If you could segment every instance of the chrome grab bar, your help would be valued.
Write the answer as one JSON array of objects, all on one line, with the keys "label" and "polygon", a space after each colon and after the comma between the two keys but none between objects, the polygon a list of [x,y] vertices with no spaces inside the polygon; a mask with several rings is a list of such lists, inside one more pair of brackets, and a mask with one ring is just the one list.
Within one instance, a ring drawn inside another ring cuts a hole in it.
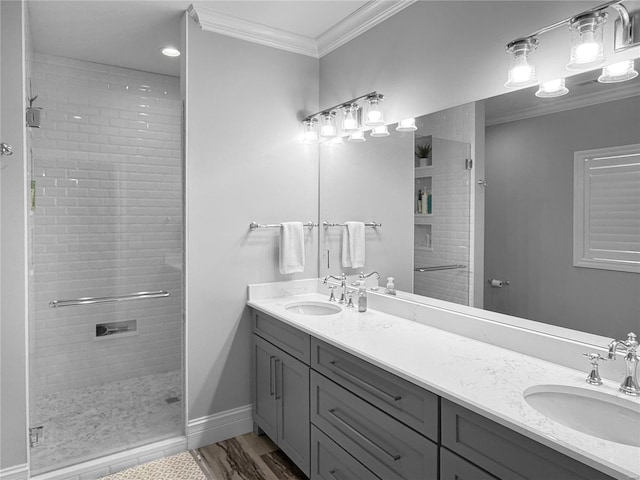
[{"label": "chrome grab bar", "polygon": [[170,293],[161,289],[160,291],[148,292],[138,292],[119,296],[99,297],[88,297],[70,300],[54,300],[49,303],[49,308],[54,308],[85,305],[105,303],[116,302],[130,300],[170,297]]},{"label": "chrome grab bar", "polygon": [[419,267],[414,269],[415,272],[426,272],[435,271],[446,270],[459,269],[463,269],[468,268],[464,265],[456,264],[454,265],[433,266],[431,267]]}]

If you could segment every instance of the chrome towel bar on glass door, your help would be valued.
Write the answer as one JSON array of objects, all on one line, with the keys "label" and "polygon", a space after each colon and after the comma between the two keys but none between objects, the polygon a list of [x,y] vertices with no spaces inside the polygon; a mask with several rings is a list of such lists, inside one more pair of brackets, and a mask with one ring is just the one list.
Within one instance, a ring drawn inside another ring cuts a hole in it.
[{"label": "chrome towel bar on glass door", "polygon": [[430,266],[432,267],[419,267],[415,268],[414,272],[427,272],[434,271],[447,270],[460,269],[464,269],[467,267],[464,265],[454,264],[456,265]]},{"label": "chrome towel bar on glass door", "polygon": [[[279,228],[283,225],[279,224],[260,224],[254,221],[250,223],[249,227],[252,231],[258,228]],[[310,221],[308,222],[303,224],[303,226],[310,228],[316,227],[319,225],[316,223],[314,223]]]},{"label": "chrome towel bar on glass door", "polygon": [[[344,223],[334,223],[326,222],[327,221],[323,222],[323,226],[326,228],[339,226],[340,227],[346,226],[346,224]],[[373,228],[382,226],[382,224],[374,221],[375,222],[365,223],[364,226],[367,227],[373,227]]]},{"label": "chrome towel bar on glass door", "polygon": [[104,297],[88,297],[70,300],[54,300],[49,303],[49,308],[54,308],[85,305],[105,303],[133,300],[147,299],[169,297],[170,293],[166,291],[162,290],[161,291],[147,292],[138,292],[125,295]]}]

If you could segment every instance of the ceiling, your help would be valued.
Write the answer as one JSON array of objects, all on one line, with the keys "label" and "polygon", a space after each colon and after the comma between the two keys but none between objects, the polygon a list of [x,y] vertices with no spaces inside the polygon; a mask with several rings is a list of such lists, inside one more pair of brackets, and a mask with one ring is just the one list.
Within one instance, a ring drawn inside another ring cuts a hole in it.
[{"label": "ceiling", "polygon": [[[179,72],[180,59],[164,57],[160,52],[160,48],[167,45],[179,46],[180,42],[180,18],[193,2],[200,17],[204,11],[208,17],[241,23],[246,27],[268,28],[270,32],[308,40],[315,46],[321,36],[347,21],[349,31],[359,31],[354,23],[361,20],[359,14],[377,4],[409,4],[413,1],[323,0],[297,0],[293,1],[273,0],[246,1],[242,0],[224,1],[205,0],[192,2],[188,0],[27,0],[30,19],[31,33],[34,51],[41,53],[177,76]],[[369,21],[362,16],[362,24]]]}]

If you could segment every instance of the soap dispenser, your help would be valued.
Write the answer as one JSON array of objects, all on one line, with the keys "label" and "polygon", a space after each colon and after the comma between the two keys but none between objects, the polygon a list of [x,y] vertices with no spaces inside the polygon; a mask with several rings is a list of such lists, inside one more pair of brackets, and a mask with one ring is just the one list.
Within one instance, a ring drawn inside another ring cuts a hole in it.
[{"label": "soap dispenser", "polygon": [[387,279],[387,283],[385,291],[386,294],[392,295],[396,295],[396,293],[394,281],[394,277],[388,277]]},{"label": "soap dispenser", "polygon": [[367,308],[367,299],[366,284],[365,280],[360,280],[358,283],[358,312],[366,312]]}]

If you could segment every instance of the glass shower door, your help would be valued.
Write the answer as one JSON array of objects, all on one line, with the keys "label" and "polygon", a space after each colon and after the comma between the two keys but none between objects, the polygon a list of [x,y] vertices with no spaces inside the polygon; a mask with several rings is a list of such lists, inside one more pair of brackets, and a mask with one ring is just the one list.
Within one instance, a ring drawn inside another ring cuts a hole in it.
[{"label": "glass shower door", "polygon": [[416,146],[431,145],[431,155],[430,159],[420,159],[415,168],[414,249],[414,293],[469,306],[472,301],[471,281],[472,277],[471,246],[471,183],[470,144],[429,136],[416,136]]},{"label": "glass shower door", "polygon": [[36,55],[33,66],[33,89],[43,109],[43,128],[31,131],[33,148],[30,173],[33,187],[30,217],[31,238],[30,279],[30,384],[31,474],[38,474],[183,434],[183,210],[182,109],[177,78],[47,56]]}]

